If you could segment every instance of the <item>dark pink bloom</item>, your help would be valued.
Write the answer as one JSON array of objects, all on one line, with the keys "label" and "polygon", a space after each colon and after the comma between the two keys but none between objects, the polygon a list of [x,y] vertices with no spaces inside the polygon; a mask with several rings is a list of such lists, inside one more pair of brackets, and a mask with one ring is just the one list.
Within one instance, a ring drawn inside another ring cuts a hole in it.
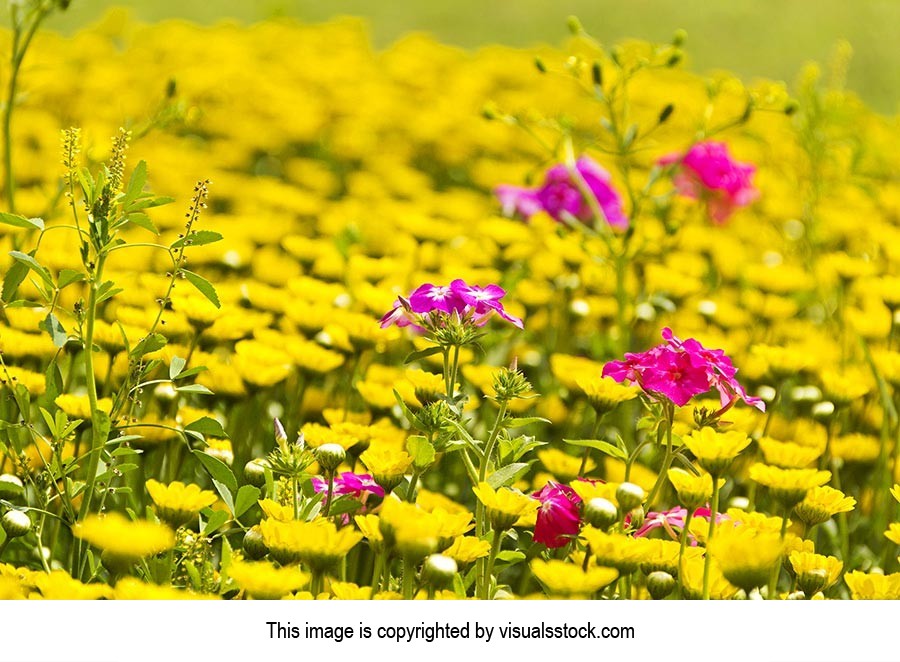
[{"label": "dark pink bloom", "polygon": [[550,481],[543,488],[532,495],[540,501],[542,505],[538,508],[533,540],[538,543],[542,543],[549,548],[558,548],[568,543],[572,536],[576,536],[580,529],[580,498],[571,487]]},{"label": "dark pink bloom", "polygon": [[740,399],[764,412],[766,406],[761,399],[749,396],[735,377],[737,370],[722,350],[710,350],[694,339],[681,341],[667,328],[662,331],[665,343],[639,353],[626,353],[624,361],[611,361],[604,365],[602,374],[621,382],[626,380],[637,384],[653,398],[665,397],[678,406],[684,406],[693,397],[715,388],[719,393],[723,413]]},{"label": "dark pink bloom", "polygon": [[671,154],[660,159],[657,163],[662,166],[674,166],[673,182],[679,194],[690,198],[702,200],[706,203],[711,220],[719,224],[724,223],[737,208],[747,206],[759,197],[759,192],[751,182],[756,169],[754,165],[733,160],[730,156],[726,145],[720,142],[708,141],[695,144],[685,154]]},{"label": "dark pink bloom", "polygon": [[582,182],[575,181],[573,174],[565,164],[554,165],[546,173],[544,183],[535,190],[506,185],[498,186],[495,191],[506,215],[518,214],[527,218],[543,210],[559,222],[568,217],[584,222],[590,222],[594,217],[593,204],[582,193],[582,187],[587,188],[609,225],[618,230],[626,230],[630,222],[624,212],[621,197],[612,185],[611,177],[607,171],[587,156],[583,156],[575,163],[575,169]]},{"label": "dark pink bloom", "polygon": [[[344,472],[335,477],[333,494],[337,497],[351,495],[362,500],[370,494],[380,497],[384,497],[384,491],[369,474],[356,474],[352,472]],[[315,492],[327,492],[328,482],[322,478],[315,476],[310,478]]]},{"label": "dark pink bloom", "polygon": [[496,315],[521,329],[523,325],[522,320],[506,312],[500,300],[507,292],[494,283],[483,287],[468,284],[461,279],[456,279],[449,285],[436,285],[427,283],[417,287],[407,299],[399,296],[392,309],[381,318],[380,324],[383,329],[394,324],[400,327],[413,325],[420,330],[424,330],[425,317],[446,316],[453,314],[470,319],[478,326],[484,326],[492,316]]}]

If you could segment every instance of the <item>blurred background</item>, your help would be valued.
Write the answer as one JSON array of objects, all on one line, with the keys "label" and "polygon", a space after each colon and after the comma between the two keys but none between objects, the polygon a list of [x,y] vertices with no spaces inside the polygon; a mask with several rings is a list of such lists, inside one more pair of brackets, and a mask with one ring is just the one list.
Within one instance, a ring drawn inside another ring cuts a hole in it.
[{"label": "blurred background", "polygon": [[688,31],[687,49],[692,69],[701,72],[726,68],[750,80],[758,76],[793,82],[801,66],[809,61],[827,62],[839,41],[847,40],[854,50],[846,84],[877,110],[893,115],[900,109],[900,1],[892,0],[612,0],[290,0],[74,0],[69,11],[50,22],[50,26],[68,33],[98,18],[111,6],[127,6],[136,18],[147,22],[177,17],[207,24],[227,19],[250,22],[281,16],[316,22],[342,15],[360,16],[368,20],[374,45],[382,48],[409,31],[425,31],[445,42],[472,49],[490,42],[520,46],[544,42],[558,44],[567,36],[566,16],[576,14],[591,34],[609,44],[628,37],[667,41],[678,27]]}]

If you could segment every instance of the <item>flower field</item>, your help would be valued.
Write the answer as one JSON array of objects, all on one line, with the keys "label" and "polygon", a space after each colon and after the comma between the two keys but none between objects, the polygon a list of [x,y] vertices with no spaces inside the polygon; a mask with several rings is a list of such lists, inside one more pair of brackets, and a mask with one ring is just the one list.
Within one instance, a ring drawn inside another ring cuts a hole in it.
[{"label": "flower field", "polygon": [[203,27],[177,21],[141,26],[116,13],[68,38],[38,28],[57,3],[23,2],[18,26],[0,36],[0,52],[13,52],[12,92],[5,107],[0,367],[0,598],[245,599],[900,599],[900,162],[898,121],[874,113],[842,87],[847,55],[802,72],[796,85],[694,74],[684,63],[691,44],[680,31],[667,43],[598,44],[576,19],[560,22],[561,47],[457,49],[414,34],[376,52],[361,22],[347,19],[314,26],[285,21]]}]

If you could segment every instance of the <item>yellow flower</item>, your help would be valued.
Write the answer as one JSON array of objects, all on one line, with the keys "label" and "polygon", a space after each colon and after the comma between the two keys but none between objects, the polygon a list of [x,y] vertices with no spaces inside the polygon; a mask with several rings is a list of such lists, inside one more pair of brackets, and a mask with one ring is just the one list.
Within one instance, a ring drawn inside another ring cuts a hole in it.
[{"label": "yellow flower", "polygon": [[228,569],[228,574],[246,594],[256,599],[267,600],[277,600],[288,594],[299,589],[309,581],[309,576],[294,565],[278,568],[266,561],[251,562],[234,559]]},{"label": "yellow flower", "polygon": [[307,423],[301,427],[301,432],[307,445],[313,449],[326,444],[338,444],[346,451],[360,441],[353,435],[344,430],[337,429],[334,427],[326,426],[316,423]]},{"label": "yellow flower", "polygon": [[709,544],[709,552],[718,565],[726,579],[731,583],[749,592],[754,588],[766,584],[775,566],[780,562],[784,547],[783,541],[777,533],[749,530],[742,526],[733,526],[723,525]]},{"label": "yellow flower", "polygon": [[851,571],[844,576],[844,580],[851,592],[852,600],[895,600],[900,599],[900,572],[887,575],[875,573],[864,573],[860,571]]},{"label": "yellow flower", "polygon": [[105,584],[85,584],[73,578],[66,572],[62,570],[54,570],[49,574],[40,573],[34,576],[34,584],[44,599],[51,600],[93,600],[112,597],[113,589]]},{"label": "yellow flower", "polygon": [[[559,449],[551,448],[549,449],[543,449],[537,452],[537,456],[543,466],[561,482],[568,482],[573,480],[578,476],[582,460],[580,457],[575,457]],[[584,472],[588,473],[596,467],[596,463],[589,459]]]},{"label": "yellow flower", "polygon": [[114,598],[120,600],[209,600],[218,599],[218,596],[207,594],[200,594],[175,588],[171,586],[163,586],[149,583],[145,583],[138,579],[131,577],[124,577],[116,583],[114,590]]},{"label": "yellow flower", "polygon": [[867,395],[874,386],[870,371],[859,368],[849,368],[842,370],[837,370],[830,368],[826,368],[819,373],[823,388],[823,392],[827,398],[836,404],[846,405]]},{"label": "yellow flower", "polygon": [[519,518],[535,512],[541,503],[537,500],[526,495],[507,488],[494,489],[487,482],[482,482],[477,487],[473,487],[473,492],[486,509],[488,517],[494,529],[501,531],[511,528]]},{"label": "yellow flower", "polygon": [[802,468],[807,467],[819,457],[824,449],[813,446],[806,446],[789,442],[781,442],[765,436],[758,443],[767,463],[782,468]]},{"label": "yellow flower", "polygon": [[704,427],[683,438],[684,443],[697,459],[698,463],[712,475],[718,476],[725,472],[737,455],[747,447],[751,440],[745,433],[735,431],[718,432],[709,427]]},{"label": "yellow flower", "polygon": [[884,534],[886,538],[895,544],[900,545],[900,522],[890,523],[888,531],[887,529]]},{"label": "yellow flower", "polygon": [[547,589],[549,594],[566,597],[586,597],[604,588],[618,579],[619,573],[616,569],[607,567],[591,566],[585,571],[579,565],[561,560],[550,560],[534,559],[530,565],[532,571],[535,576]]},{"label": "yellow flower", "polygon": [[361,534],[349,527],[339,529],[331,522],[326,520],[281,522],[267,518],[261,522],[259,526],[265,542],[275,560],[284,565],[299,561],[306,564],[315,572],[324,572],[339,562],[362,538]]},{"label": "yellow flower", "polygon": [[293,520],[294,516],[293,507],[290,505],[282,505],[271,499],[266,498],[258,501],[259,504],[265,516],[274,520],[285,522]]},{"label": "yellow flower", "polygon": [[[90,408],[88,395],[61,394],[53,401],[57,406],[71,418],[77,418],[89,420],[92,415]],[[110,413],[112,406],[112,402],[110,398],[100,398],[98,401],[98,409],[107,413]]]},{"label": "yellow flower", "polygon": [[215,503],[218,498],[214,492],[205,490],[194,484],[186,485],[178,481],[165,485],[151,478],[145,484],[148,493],[155,504],[160,518],[172,526],[177,527],[185,524],[201,510]]},{"label": "yellow flower", "polygon": [[869,435],[856,433],[841,436],[832,440],[830,449],[833,457],[842,459],[846,462],[872,463],[877,460],[881,452],[880,441],[876,438]]},{"label": "yellow flower", "polygon": [[[684,559],[682,567],[684,594],[686,598],[696,600],[701,598],[703,594],[704,558],[698,556]],[[728,581],[717,564],[712,563],[709,570],[709,595],[712,600],[728,600],[733,598],[740,589]]]},{"label": "yellow flower", "polygon": [[380,531],[380,520],[379,516],[370,514],[358,515],[354,517],[354,521],[361,532],[368,542],[370,547],[377,553],[383,549],[384,539]]},{"label": "yellow flower", "polygon": [[837,582],[843,568],[843,562],[835,557],[800,551],[794,551],[789,554],[789,560],[794,572],[797,576],[800,587],[808,597],[812,596],[829,588]]},{"label": "yellow flower", "polygon": [[895,484],[891,490],[891,493],[898,502],[900,502],[900,484]]},{"label": "yellow flower", "polygon": [[816,487],[822,486],[831,479],[831,472],[812,469],[785,469],[757,463],[750,467],[749,474],[751,479],[769,488],[774,498],[782,503],[787,507],[792,507],[803,500],[809,491]]},{"label": "yellow flower", "polygon": [[461,565],[471,563],[477,559],[487,557],[490,551],[490,542],[471,536],[459,536],[454,540],[453,544],[442,553],[452,558]]},{"label": "yellow flower", "polygon": [[596,498],[603,498],[618,506],[615,496],[619,483],[613,482],[604,482],[588,480],[573,480],[568,484],[582,500],[585,504]]},{"label": "yellow flower", "polygon": [[644,538],[636,538],[619,533],[607,533],[590,526],[585,526],[580,534],[586,541],[598,565],[614,567],[624,574],[630,574],[635,571],[644,559],[649,547],[649,541]]},{"label": "yellow flower", "polygon": [[413,462],[413,458],[404,451],[382,448],[370,448],[360,455],[360,461],[368,468],[376,482],[388,492],[389,492],[400,483]]},{"label": "yellow flower", "polygon": [[[445,522],[411,503],[401,501],[395,497],[385,498],[381,511],[380,531],[389,547],[396,547],[405,558],[417,561],[437,550],[440,543]],[[453,540],[447,540],[448,547]],[[466,512],[467,517],[472,517]]]},{"label": "yellow flower", "polygon": [[636,398],[640,392],[640,388],[636,386],[628,386],[621,384],[609,377],[603,377],[598,375],[591,377],[576,377],[575,381],[578,389],[586,395],[591,404],[598,413],[605,413],[611,411],[621,403]]},{"label": "yellow flower", "polygon": [[[681,468],[673,468],[668,471],[667,475],[670,481],[675,488],[678,495],[679,502],[687,508],[692,510],[708,502],[711,498],[713,490],[713,480],[710,474],[695,475]],[[724,486],[725,479],[718,479],[719,487]]]},{"label": "yellow flower", "polygon": [[839,513],[852,511],[856,504],[856,500],[852,497],[847,496],[842,492],[829,486],[814,487],[807,492],[805,499],[795,506],[794,513],[799,519],[809,526],[812,526],[823,523],[834,515]]},{"label": "yellow flower", "polygon": [[354,583],[350,582],[331,582],[330,589],[334,598],[338,600],[368,600],[371,595],[372,588],[368,586],[361,587]]},{"label": "yellow flower", "polygon": [[115,558],[125,561],[136,561],[145,557],[154,555],[172,548],[176,542],[173,531],[167,526],[142,520],[132,521],[117,512],[111,512],[105,515],[89,515],[82,521],[75,524],[72,528],[73,535],[84,540]]}]

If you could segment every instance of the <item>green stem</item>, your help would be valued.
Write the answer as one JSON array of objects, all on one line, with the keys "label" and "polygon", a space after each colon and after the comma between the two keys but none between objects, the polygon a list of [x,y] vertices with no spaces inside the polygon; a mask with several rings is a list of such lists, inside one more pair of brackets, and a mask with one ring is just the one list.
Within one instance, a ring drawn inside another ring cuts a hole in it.
[{"label": "green stem", "polygon": [[[328,488],[326,496],[326,501],[324,509],[323,516],[327,518],[329,516],[331,505],[333,498],[335,474],[335,471],[331,470],[328,475]],[[296,498],[296,491],[295,496]]]},{"label": "green stem", "polygon": [[324,585],[324,572],[313,570],[310,585],[310,589],[313,599],[317,599],[317,596],[323,591]]},{"label": "green stem", "polygon": [[408,559],[404,558],[403,562],[402,597],[405,600],[410,600],[414,599],[415,579],[415,565]]},{"label": "green stem", "polygon": [[673,457],[673,447],[672,430],[674,422],[674,405],[667,401],[666,404],[666,444],[663,462],[655,483],[646,501],[647,507],[651,508],[662,486],[667,478],[667,472],[671,465]]},{"label": "green stem", "polygon": [[373,567],[373,572],[369,599],[374,599],[374,596],[379,592],[383,574],[386,563],[386,558],[387,554],[386,550],[382,550],[377,556],[376,560]]},{"label": "green stem", "polygon": [[494,531],[494,536],[492,541],[490,553],[487,562],[484,576],[480,577],[478,598],[484,600],[489,599],[491,582],[496,558],[499,553],[503,537],[503,532],[499,531]]},{"label": "green stem", "polygon": [[678,583],[678,598],[681,599],[684,591],[684,578],[683,561],[690,529],[690,525],[693,515],[693,511],[688,509],[683,529],[681,535],[678,560],[678,573],[677,577]]},{"label": "green stem", "polygon": [[405,497],[407,502],[411,503],[415,503],[415,493],[417,484],[420,474],[418,471],[414,471],[411,476],[409,484],[407,488]]},{"label": "green stem", "polygon": [[710,593],[710,577],[711,561],[710,546],[714,535],[719,504],[719,487],[717,475],[712,475],[713,488],[713,492],[710,510],[710,518],[706,544],[706,550],[704,562],[703,583],[703,587],[702,600],[708,600]]},{"label": "green stem", "polygon": [[[768,593],[767,597],[770,601],[776,599],[777,586],[780,575],[781,567],[780,561],[774,565],[770,578],[768,586]],[[785,507],[783,514],[780,532],[780,538],[783,546],[788,524],[788,520],[792,507]]]},{"label": "green stem", "polygon": [[298,521],[299,517],[299,483],[297,475],[292,475],[291,478],[292,493],[293,515],[293,519]]}]

